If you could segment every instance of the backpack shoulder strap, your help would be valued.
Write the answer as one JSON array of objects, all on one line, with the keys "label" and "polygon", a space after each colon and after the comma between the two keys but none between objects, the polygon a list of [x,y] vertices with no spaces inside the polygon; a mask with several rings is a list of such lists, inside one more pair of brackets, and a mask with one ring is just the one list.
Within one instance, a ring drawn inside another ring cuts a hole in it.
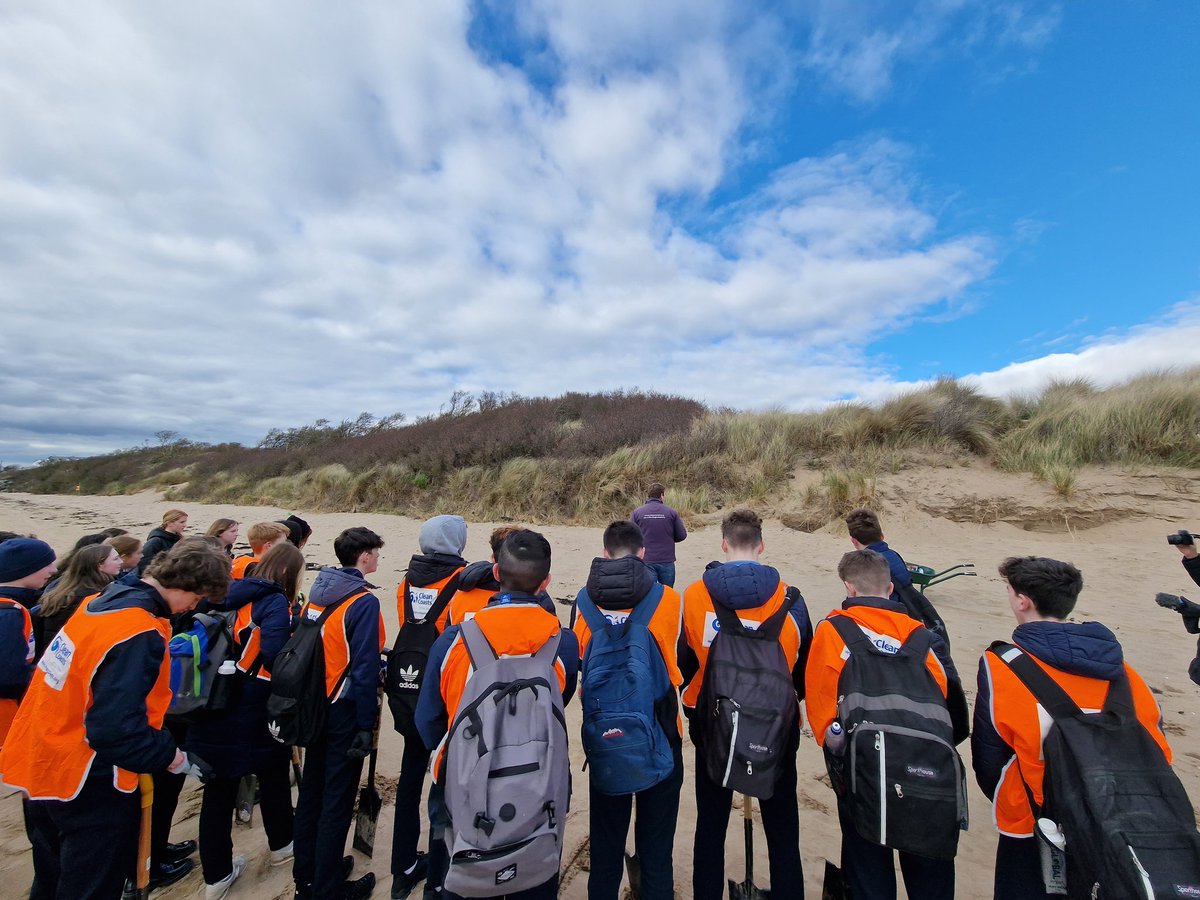
[{"label": "backpack shoulder strap", "polygon": [[550,637],[546,641],[536,652],[532,658],[544,663],[553,668],[561,641],[562,632],[561,628]]},{"label": "backpack shoulder strap", "polygon": [[1136,718],[1136,709],[1133,701],[1131,685],[1127,673],[1123,671],[1119,678],[1111,681],[1103,708],[1105,712],[1111,712],[1123,718]]},{"label": "backpack shoulder strap", "polygon": [[590,597],[585,588],[581,588],[576,597],[576,609],[583,618],[593,635],[606,630],[611,623],[603,615]]},{"label": "backpack shoulder strap", "polygon": [[911,631],[908,637],[903,641],[900,654],[915,656],[923,667],[927,657],[932,647],[933,633],[929,627],[922,625]]},{"label": "backpack shoulder strap", "polygon": [[655,583],[649,592],[633,607],[627,620],[628,625],[639,625],[647,628],[664,595],[664,586],[660,583]]},{"label": "backpack shoulder strap", "polygon": [[452,575],[439,591],[435,600],[423,621],[431,621],[436,622],[441,619],[446,609],[457,592],[460,583],[461,569]]},{"label": "backpack shoulder strap", "polygon": [[830,615],[826,620],[837,632],[850,652],[871,653],[878,652],[868,639],[854,619],[846,615]]},{"label": "backpack shoulder strap", "polygon": [[[332,614],[340,607],[361,597],[366,595],[369,591],[364,590],[341,599],[324,607],[321,613],[313,624],[318,628],[322,627]],[[311,606],[311,600],[307,605]]]},{"label": "backpack shoulder strap", "polygon": [[460,624],[460,632],[473,669],[478,670],[484,665],[494,662],[498,657],[483,631],[474,619],[469,619]]},{"label": "backpack shoulder strap", "polygon": [[1052,717],[1056,719],[1077,716],[1082,712],[1079,707],[1059,684],[1039,665],[1027,654],[1018,647],[1008,642],[996,641],[990,645],[989,650],[1008,666]]}]

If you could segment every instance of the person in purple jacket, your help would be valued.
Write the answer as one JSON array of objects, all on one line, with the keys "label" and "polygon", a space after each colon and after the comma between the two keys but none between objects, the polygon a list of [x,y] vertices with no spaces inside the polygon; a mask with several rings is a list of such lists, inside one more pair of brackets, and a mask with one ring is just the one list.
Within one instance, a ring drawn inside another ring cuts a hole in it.
[{"label": "person in purple jacket", "polygon": [[673,587],[675,580],[676,544],[686,539],[687,533],[678,512],[663,502],[665,487],[656,482],[650,485],[647,502],[632,513],[631,520],[640,527],[643,533],[645,548],[644,563],[654,571],[659,582],[668,587]]}]

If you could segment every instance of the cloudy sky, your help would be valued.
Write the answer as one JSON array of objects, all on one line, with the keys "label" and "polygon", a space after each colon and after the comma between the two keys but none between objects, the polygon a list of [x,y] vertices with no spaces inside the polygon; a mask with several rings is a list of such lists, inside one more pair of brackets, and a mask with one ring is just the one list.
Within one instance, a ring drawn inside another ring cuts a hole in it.
[{"label": "cloudy sky", "polygon": [[942,373],[973,377],[991,393],[1033,389],[1053,376],[1086,376],[1104,384],[1152,367],[1200,364],[1200,17],[1186,0],[1106,0],[1090,3],[826,0],[789,4],[544,0],[167,4],[7,0],[0,20],[0,463],[134,446],[165,428],[198,440],[256,442],[269,428],[358,415],[435,412],[456,388],[540,395],[636,387],[685,394],[715,405],[808,409],[843,398],[875,399]]}]

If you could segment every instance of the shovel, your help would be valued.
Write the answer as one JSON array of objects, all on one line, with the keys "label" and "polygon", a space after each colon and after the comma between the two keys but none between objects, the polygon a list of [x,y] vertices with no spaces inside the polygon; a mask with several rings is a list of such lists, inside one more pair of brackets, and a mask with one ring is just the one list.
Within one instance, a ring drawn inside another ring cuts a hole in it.
[{"label": "shovel", "polygon": [[152,807],[154,794],[153,777],[148,774],[140,774],[138,778],[141,803],[141,815],[139,831],[137,865],[135,875],[135,897],[139,900],[146,900],[149,895],[150,852],[151,836]]},{"label": "shovel", "polygon": [[369,857],[373,857],[373,852],[377,822],[382,805],[382,796],[375,785],[381,708],[377,713],[374,727],[372,748],[369,757],[367,782],[360,788],[353,843],[353,848]]},{"label": "shovel", "polygon": [[770,892],[756,887],[753,882],[753,802],[751,797],[743,794],[746,872],[745,881],[739,884],[731,879],[728,883],[730,900],[770,900]]}]

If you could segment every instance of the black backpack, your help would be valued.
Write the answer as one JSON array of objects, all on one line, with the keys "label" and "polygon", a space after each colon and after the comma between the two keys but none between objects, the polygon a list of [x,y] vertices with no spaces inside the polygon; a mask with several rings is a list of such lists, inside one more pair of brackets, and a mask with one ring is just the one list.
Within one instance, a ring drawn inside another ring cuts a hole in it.
[{"label": "black backpack", "polygon": [[789,734],[798,721],[798,698],[779,638],[785,620],[800,593],[794,588],[789,588],[779,609],[754,630],[745,627],[734,611],[713,600],[717,632],[710,646],[703,679],[695,710],[698,745],[709,777],[717,784],[743,794],[764,799],[772,796]]},{"label": "black backpack", "polygon": [[989,648],[1012,670],[1054,720],[1041,746],[1044,761],[1043,802],[1039,807],[1026,787],[1041,837],[1047,837],[1041,826],[1057,824],[1065,841],[1067,895],[1073,898],[1200,898],[1200,841],[1193,809],[1183,787],[1155,740],[1137,718],[1127,674],[1111,682],[1101,712],[1086,714],[1039,664],[1011,643],[995,642]]},{"label": "black backpack", "polygon": [[411,590],[407,584],[404,595],[405,619],[388,656],[385,684],[385,691],[393,717],[395,730],[407,738],[420,739],[415,723],[415,710],[430,651],[440,634],[437,624],[457,591],[460,576],[456,572],[440,590],[425,616],[419,619],[415,616]]},{"label": "black backpack", "polygon": [[945,697],[926,665],[933,635],[924,627],[915,628],[900,646],[877,647],[850,616],[834,615],[826,620],[840,635],[850,653],[838,681],[837,717],[847,738],[841,755],[826,749],[825,758],[834,787],[848,804],[856,830],[864,840],[896,850],[934,859],[951,859],[956,855],[959,833],[967,827],[967,802],[964,766],[953,744],[953,726]]},{"label": "black backpack", "polygon": [[367,593],[361,590],[327,606],[315,619],[306,615],[307,607],[302,611],[294,633],[277,655],[271,670],[271,691],[266,705],[268,729],[273,739],[290,746],[309,747],[318,739],[323,730],[329,706],[326,679],[325,659],[322,628],[331,615],[342,605]]}]

